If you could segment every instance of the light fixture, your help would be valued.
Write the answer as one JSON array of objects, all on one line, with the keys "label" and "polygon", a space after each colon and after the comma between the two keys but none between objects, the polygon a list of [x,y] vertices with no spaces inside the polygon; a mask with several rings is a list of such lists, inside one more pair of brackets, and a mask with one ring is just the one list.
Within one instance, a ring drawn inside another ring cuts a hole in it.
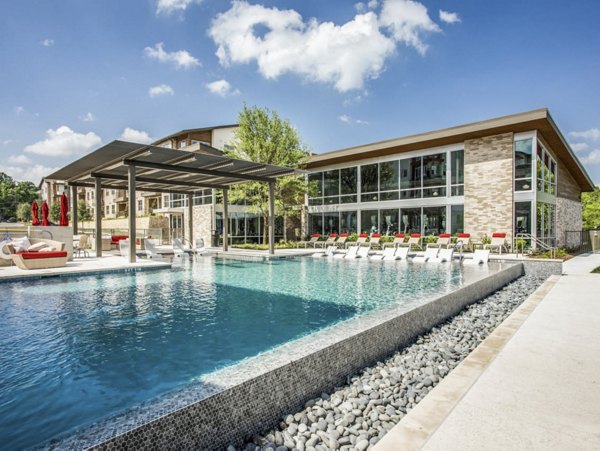
[{"label": "light fixture", "polygon": [[522,185],[522,187],[525,191],[526,190],[530,189],[530,185],[529,184],[526,184]]},{"label": "light fixture", "polygon": [[438,191],[434,191],[433,194],[434,197],[437,197],[438,195]]}]

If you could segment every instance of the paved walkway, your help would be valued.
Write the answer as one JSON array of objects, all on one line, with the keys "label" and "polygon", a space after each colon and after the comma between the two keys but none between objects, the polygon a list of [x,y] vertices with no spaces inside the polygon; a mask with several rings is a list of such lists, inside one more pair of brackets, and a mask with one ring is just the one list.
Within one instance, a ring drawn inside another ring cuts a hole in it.
[{"label": "paved walkway", "polygon": [[374,448],[379,451],[403,449],[448,450],[541,450],[552,449],[569,450],[600,449],[600,274],[590,274],[591,270],[600,265],[600,254],[589,254],[564,262],[564,276],[553,276],[451,373],[420,403]]}]

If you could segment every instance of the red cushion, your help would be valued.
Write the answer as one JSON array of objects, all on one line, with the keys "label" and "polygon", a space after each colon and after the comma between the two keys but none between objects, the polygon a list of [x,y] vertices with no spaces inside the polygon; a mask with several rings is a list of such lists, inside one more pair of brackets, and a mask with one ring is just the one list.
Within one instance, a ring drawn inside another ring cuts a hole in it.
[{"label": "red cushion", "polygon": [[459,238],[470,238],[470,234],[468,233],[458,233],[457,236]]},{"label": "red cushion", "polygon": [[421,234],[419,233],[412,233],[410,236],[414,238],[420,238],[421,236]]},{"label": "red cushion", "polygon": [[359,235],[359,237],[364,238],[368,237],[369,235],[365,233],[363,233]]},{"label": "red cushion", "polygon": [[442,238],[450,238],[451,236],[451,234],[443,233],[445,234],[440,234],[439,237]]},{"label": "red cushion", "polygon": [[331,238],[333,238],[337,237],[337,234],[334,233],[332,234],[327,235]]},{"label": "red cushion", "polygon": [[128,239],[128,236],[126,235],[112,235],[111,238],[111,244],[118,244],[120,240]]},{"label": "red cushion", "polygon": [[39,259],[46,258],[67,257],[67,251],[55,251],[53,252],[27,252],[17,253],[25,259]]},{"label": "red cushion", "polygon": [[343,233],[338,236],[342,237],[347,237],[350,235],[347,233]]},{"label": "red cushion", "polygon": [[370,236],[373,238],[380,238],[382,235],[378,233],[375,233]]},{"label": "red cushion", "polygon": [[400,238],[404,238],[405,236],[405,234],[403,233],[399,233],[395,234],[395,237]]},{"label": "red cushion", "polygon": [[321,235],[317,233],[318,234],[312,234],[311,237],[320,237]]},{"label": "red cushion", "polygon": [[504,238],[506,237],[506,233],[493,233],[492,236],[494,238]]}]

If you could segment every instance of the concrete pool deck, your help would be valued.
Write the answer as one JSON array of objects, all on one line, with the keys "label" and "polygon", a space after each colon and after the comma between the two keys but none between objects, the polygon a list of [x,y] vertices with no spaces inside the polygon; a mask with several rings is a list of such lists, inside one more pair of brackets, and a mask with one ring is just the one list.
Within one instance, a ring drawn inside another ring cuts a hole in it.
[{"label": "concrete pool deck", "polygon": [[408,450],[533,449],[600,449],[600,333],[598,327],[600,320],[600,275],[589,272],[600,265],[600,254],[585,254],[565,262],[563,276],[553,276],[510,316],[386,435],[374,448],[378,451],[404,449]]}]

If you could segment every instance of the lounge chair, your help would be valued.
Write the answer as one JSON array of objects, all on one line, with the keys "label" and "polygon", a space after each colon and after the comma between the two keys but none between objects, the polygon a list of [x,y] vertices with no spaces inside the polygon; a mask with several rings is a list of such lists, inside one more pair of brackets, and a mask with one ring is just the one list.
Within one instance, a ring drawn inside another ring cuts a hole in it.
[{"label": "lounge chair", "polygon": [[172,244],[173,250],[175,257],[183,257],[187,253],[180,239],[176,238],[172,240]]},{"label": "lounge chair", "polygon": [[316,249],[317,247],[324,248],[327,246],[334,245],[337,239],[338,235],[334,233],[328,235],[327,239],[324,241],[317,241],[313,244]]},{"label": "lounge chair", "polygon": [[451,234],[445,234],[445,233],[439,235],[436,242],[434,243],[429,243],[428,242],[427,247],[437,247],[441,249],[442,247],[447,248],[451,243]]},{"label": "lounge chair", "polygon": [[87,250],[89,237],[87,234],[82,234],[79,238],[79,240],[77,241],[73,250],[74,254],[78,256],[78,257],[83,253],[84,258],[85,257],[89,257],[89,254]]},{"label": "lounge chair", "polygon": [[37,245],[38,247],[45,243],[45,251],[43,247],[38,250],[20,250],[18,253],[13,244],[6,245],[11,256],[13,263],[18,267],[25,270],[44,269],[62,267],[66,266],[68,255],[65,249],[65,243],[53,240],[29,238],[28,242],[30,246]]},{"label": "lounge chair", "polygon": [[369,244],[372,248],[374,246],[372,245],[380,246],[381,234],[377,233],[372,233],[369,240]]},{"label": "lounge chair", "polygon": [[419,233],[412,233],[409,238],[407,242],[399,244],[401,246],[406,246],[410,249],[415,248],[422,249],[421,244],[421,234]]},{"label": "lounge chair", "polygon": [[458,233],[455,245],[468,250],[471,250],[472,246],[470,235],[469,233]]},{"label": "lounge chair", "polygon": [[395,233],[394,241],[390,243],[384,243],[383,245],[384,249],[386,247],[393,246],[394,248],[399,246],[403,244],[406,236],[404,233],[397,233],[396,235]]},{"label": "lounge chair", "polygon": [[341,233],[338,238],[335,242],[335,246],[339,248],[341,247],[343,248],[344,247],[349,235],[348,233]]},{"label": "lounge chair", "polygon": [[146,255],[149,258],[161,258],[162,256],[158,251],[155,246],[156,243],[151,239],[145,239],[144,241],[145,245],[145,249]]},{"label": "lounge chair", "polygon": [[326,248],[325,252],[317,252],[312,255],[312,257],[318,258],[327,257],[332,257],[337,256],[336,252],[338,248],[334,245],[331,245]]},{"label": "lounge chair", "polygon": [[122,239],[118,241],[118,243],[120,256],[124,257],[128,257],[129,255],[129,239]]},{"label": "lounge chair", "polygon": [[315,247],[315,243],[318,241],[321,236],[320,234],[312,234],[310,240],[306,241],[301,241],[297,243],[297,247],[299,248],[301,244],[302,245],[306,248],[309,244]]},{"label": "lounge chair", "polygon": [[192,253],[196,254],[198,255],[203,253],[206,252],[205,241],[201,238],[197,238],[199,239],[195,239],[194,244],[192,248]]},{"label": "lounge chair", "polygon": [[359,248],[357,252],[357,257],[360,258],[369,258],[369,254],[371,249],[370,246],[359,246]]},{"label": "lounge chair", "polygon": [[452,261],[454,252],[454,248],[447,248],[443,249],[439,249],[438,256],[429,258],[428,262],[434,262],[439,263],[448,262]]},{"label": "lounge chair", "polygon": [[480,264],[484,264],[488,262],[490,253],[490,249],[486,249],[482,250],[476,250],[473,254],[473,258],[471,259],[467,259],[463,260],[463,264],[476,266]]},{"label": "lounge chair", "polygon": [[367,245],[368,243],[368,241],[369,235],[365,233],[361,234],[360,234],[357,239],[356,242],[350,243],[346,243],[346,246],[351,245],[359,245],[357,246]]},{"label": "lounge chair", "polygon": [[395,256],[396,251],[396,247],[384,247],[383,250],[382,254],[376,254],[371,256],[370,259],[375,260],[387,260],[385,261],[396,260],[400,258]]},{"label": "lounge chair", "polygon": [[408,257],[409,252],[409,248],[407,247],[397,247],[394,255],[395,259],[406,260]]},{"label": "lounge chair", "polygon": [[506,233],[493,233],[491,239],[491,243],[484,245],[483,249],[488,249],[490,250],[497,249],[499,254],[501,254],[506,245]]},{"label": "lounge chair", "polygon": [[349,259],[358,258],[358,251],[360,248],[360,246],[355,244],[350,246],[346,252],[342,254],[338,254],[340,255],[340,257],[334,256],[337,258],[347,258]]},{"label": "lounge chair", "polygon": [[439,251],[439,249],[434,247],[430,247],[425,249],[424,255],[420,256],[416,256],[413,258],[413,262],[424,263],[428,261],[432,258],[437,258]]}]

